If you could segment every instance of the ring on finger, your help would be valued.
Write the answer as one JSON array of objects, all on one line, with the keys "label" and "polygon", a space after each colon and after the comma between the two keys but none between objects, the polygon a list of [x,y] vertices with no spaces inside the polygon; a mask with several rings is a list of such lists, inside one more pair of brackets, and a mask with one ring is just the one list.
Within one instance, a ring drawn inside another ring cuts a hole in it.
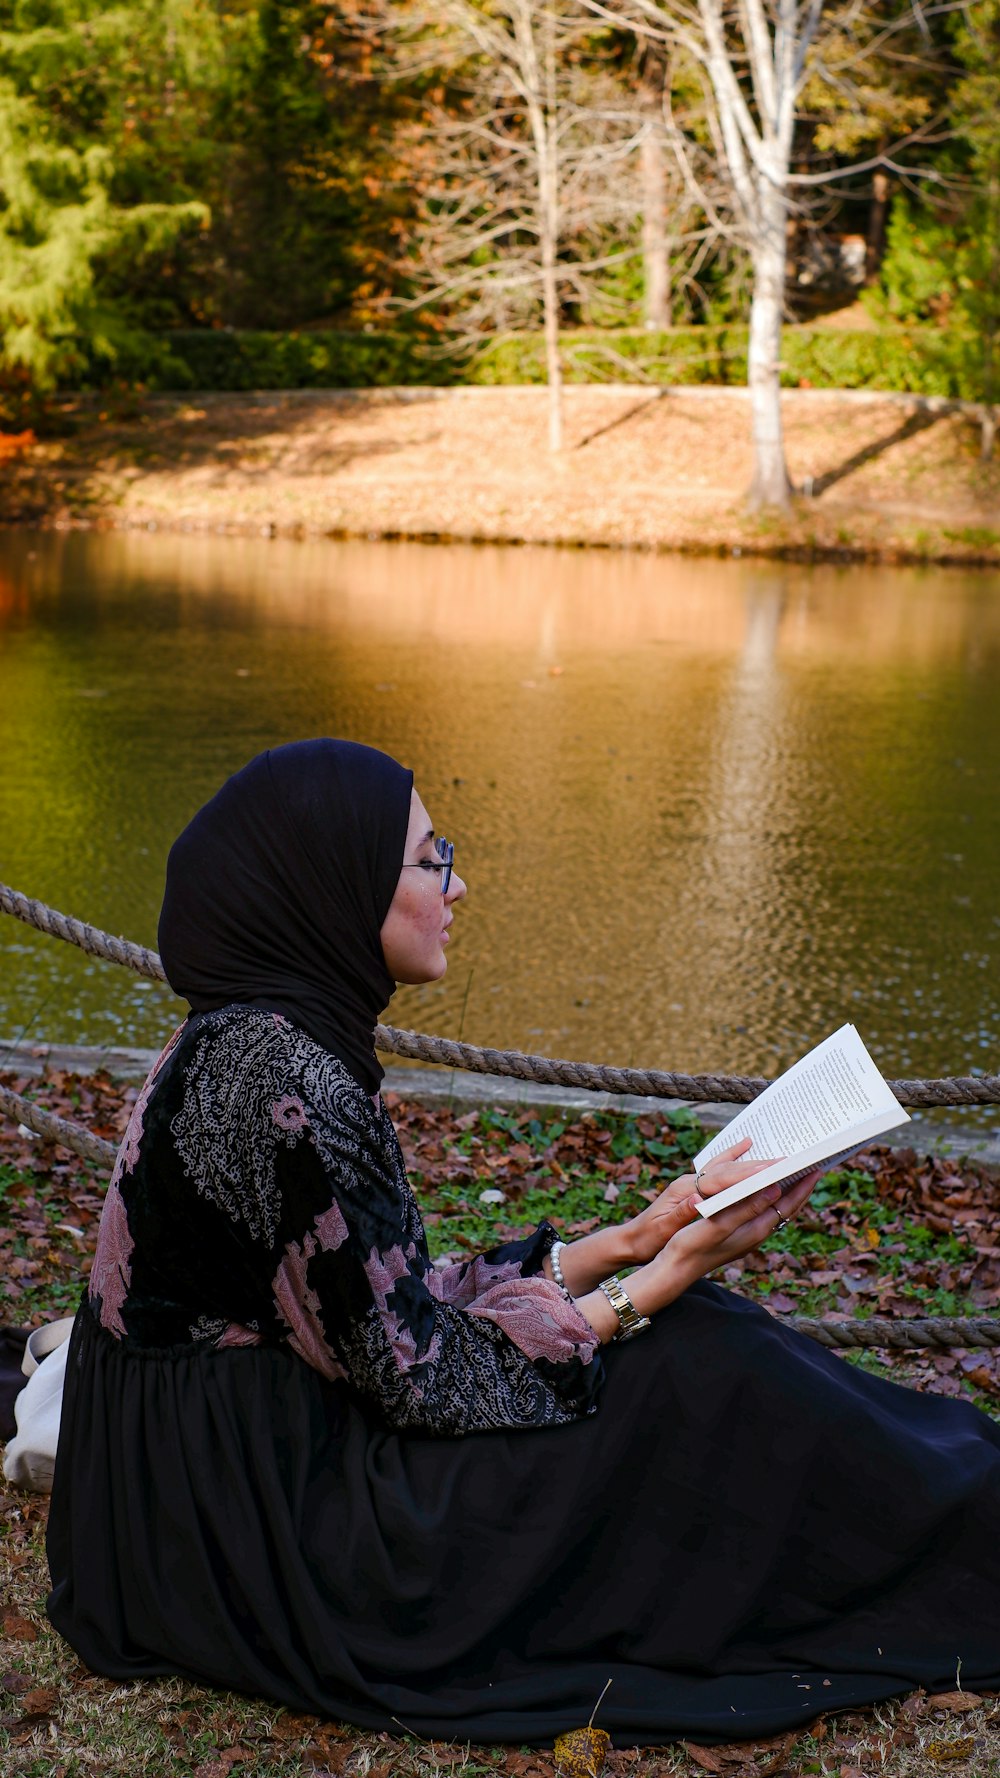
[{"label": "ring on finger", "polygon": [[775,1225],[775,1232],[787,1226],[790,1219],[782,1215],[779,1210],[777,1221]]}]

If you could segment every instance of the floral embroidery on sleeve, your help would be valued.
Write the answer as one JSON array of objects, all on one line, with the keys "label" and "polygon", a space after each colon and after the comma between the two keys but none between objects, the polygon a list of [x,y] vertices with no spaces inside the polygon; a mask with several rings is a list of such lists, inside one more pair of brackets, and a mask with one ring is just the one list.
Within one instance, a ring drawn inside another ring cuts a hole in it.
[{"label": "floral embroidery on sleeve", "polygon": [[222,1331],[215,1343],[219,1349],[241,1348],[259,1346],[263,1341],[260,1332],[231,1321]]},{"label": "floral embroidery on sleeve", "polygon": [[491,1263],[482,1254],[473,1260],[450,1265],[439,1270],[435,1269],[428,1277],[428,1287],[437,1300],[461,1308],[467,1308],[495,1284],[519,1278],[523,1275],[521,1261],[513,1260]]},{"label": "floral embroidery on sleeve", "polygon": [[321,1249],[325,1251],[335,1251],[348,1239],[349,1233],[345,1220],[338,1204],[334,1201],[329,1208],[318,1215],[314,1225]]},{"label": "floral embroidery on sleeve", "polygon": [[325,1338],[320,1298],[308,1282],[308,1263],[317,1250],[316,1238],[307,1232],[301,1244],[289,1243],[279,1264],[272,1286],[275,1302],[288,1331],[288,1343],[299,1356],[332,1381],[344,1379],[346,1372]]},{"label": "floral embroidery on sleeve", "polygon": [[411,1372],[418,1363],[433,1364],[440,1355],[441,1337],[437,1331],[422,1349],[418,1349],[416,1331],[408,1325],[403,1315],[390,1306],[390,1298],[394,1295],[397,1283],[411,1276],[411,1265],[418,1255],[412,1242],[406,1254],[396,1245],[382,1258],[374,1248],[363,1266],[371,1287],[374,1300],[393,1355],[400,1372]]},{"label": "floral embroidery on sleeve", "polygon": [[576,1356],[589,1363],[599,1343],[596,1332],[555,1283],[544,1278],[526,1281],[520,1278],[498,1284],[478,1298],[467,1313],[499,1323],[530,1359],[545,1358],[555,1364]]},{"label": "floral embroidery on sleeve", "polygon": [[97,1310],[101,1324],[118,1338],[127,1338],[127,1331],[122,1313],[131,1285],[131,1259],[134,1243],[129,1227],[127,1211],[120,1187],[123,1178],[133,1174],[140,1158],[146,1111],[161,1074],[185,1029],[181,1025],[174,1032],[151,1069],[135,1101],[124,1136],[117,1153],[99,1227],[97,1245],[88,1287],[88,1297]]},{"label": "floral embroidery on sleeve", "polygon": [[126,1208],[117,1179],[113,1177],[107,1193],[100,1223],[97,1246],[89,1283],[89,1297],[99,1308],[99,1317],[102,1325],[119,1338],[125,1338],[127,1332],[122,1316],[122,1310],[128,1295],[131,1279],[130,1259],[135,1246],[129,1230]]}]

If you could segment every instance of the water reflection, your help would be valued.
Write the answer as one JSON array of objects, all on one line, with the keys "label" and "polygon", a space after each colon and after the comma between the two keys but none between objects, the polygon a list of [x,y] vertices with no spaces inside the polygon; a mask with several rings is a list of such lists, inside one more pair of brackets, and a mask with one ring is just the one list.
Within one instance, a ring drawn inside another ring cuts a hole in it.
[{"label": "water reflection", "polygon": [[[168,841],[222,777],[262,746],[311,733],[339,733],[383,747],[410,763],[437,826],[453,834],[469,888],[444,985],[399,994],[392,1017],[476,1040],[649,1065],[771,1070],[846,1017],[855,1019],[890,1073],[997,1067],[1000,1003],[992,960],[1000,937],[997,671],[1000,649],[997,575],[778,566],[595,552],[237,540],[205,536],[18,534],[0,537],[0,876],[115,930],[152,942]],[[0,928],[0,1034],[154,1042],[177,1010],[159,993],[9,923]]]}]

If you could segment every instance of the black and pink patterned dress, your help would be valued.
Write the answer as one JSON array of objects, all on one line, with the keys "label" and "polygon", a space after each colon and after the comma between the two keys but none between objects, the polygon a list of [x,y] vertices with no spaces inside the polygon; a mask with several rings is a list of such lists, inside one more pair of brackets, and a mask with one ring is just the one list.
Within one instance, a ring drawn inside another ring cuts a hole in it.
[{"label": "black and pink patterned dress", "polygon": [[89,1290],[93,1311],[107,1330],[132,1348],[267,1345],[288,1348],[330,1381],[341,1381],[391,1426],[452,1435],[491,1428],[561,1424],[594,1410],[601,1368],[592,1327],[541,1270],[555,1234],[551,1225],[466,1263],[434,1269],[391,1119],[380,1102],[376,1106],[336,1057],[278,1014],[232,1007],[192,1017],[172,1039],[136,1102],[109,1188]]},{"label": "black and pink patterned dress", "polygon": [[619,1745],[764,1735],[913,1688],[969,1687],[1000,1687],[1000,1428],[969,1405],[914,1394],[858,1371],[711,1282],[688,1289],[638,1340],[598,1350],[589,1323],[541,1269],[555,1231],[549,1226],[456,1266],[434,1267],[390,1118],[331,1054],[282,1016],[233,1005],[190,1017],[171,1041],[138,1098],[111,1180],[90,1287],[72,1336],[49,1529],[52,1621],[90,1667],[122,1680],[172,1672],[368,1727],[460,1740],[542,1742],[587,1721],[610,1680],[598,1717]]}]

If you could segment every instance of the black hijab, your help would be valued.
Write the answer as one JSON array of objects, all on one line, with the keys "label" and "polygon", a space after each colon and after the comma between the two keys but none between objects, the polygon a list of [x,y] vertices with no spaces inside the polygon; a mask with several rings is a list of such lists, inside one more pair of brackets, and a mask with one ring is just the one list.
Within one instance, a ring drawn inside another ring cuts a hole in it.
[{"label": "black hijab", "polygon": [[171,847],[157,941],[170,986],[198,1012],[237,1002],[282,1013],[337,1055],[367,1092],[375,1093],[384,1074],[374,1055],[373,1027],[396,987],[385,963],[379,934],[400,876],[409,816],[412,773],[376,749],[341,740],[315,739],[268,749],[231,777],[189,823]]}]

